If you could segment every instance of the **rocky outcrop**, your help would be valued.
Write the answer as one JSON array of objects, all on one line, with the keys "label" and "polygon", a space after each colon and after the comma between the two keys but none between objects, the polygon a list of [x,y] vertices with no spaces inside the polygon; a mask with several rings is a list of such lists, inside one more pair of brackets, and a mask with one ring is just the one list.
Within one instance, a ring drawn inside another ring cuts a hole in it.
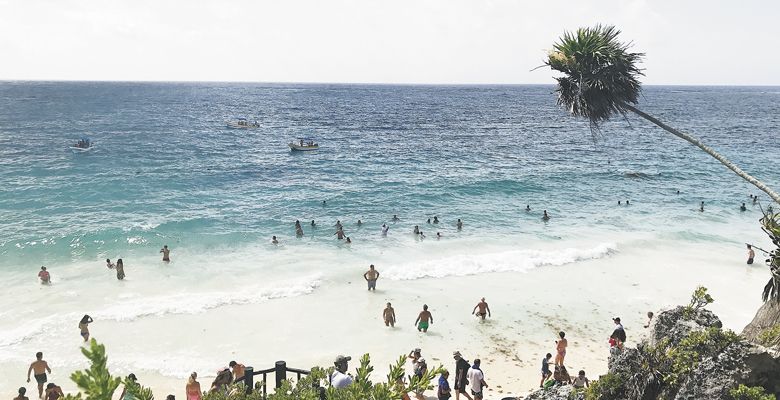
[{"label": "rocky outcrop", "polygon": [[[591,391],[598,392],[601,400],[644,400],[667,399],[681,400],[698,399],[728,399],[730,390],[742,384],[749,386],[761,386],[769,393],[780,395],[780,355],[776,351],[753,344],[731,332],[722,330],[722,323],[716,315],[705,309],[694,310],[678,307],[658,314],[650,328],[650,337],[635,348],[627,348],[609,360],[609,374],[601,377]],[[570,385],[535,391],[525,399],[537,400],[582,399],[585,395],[573,393]]]}]

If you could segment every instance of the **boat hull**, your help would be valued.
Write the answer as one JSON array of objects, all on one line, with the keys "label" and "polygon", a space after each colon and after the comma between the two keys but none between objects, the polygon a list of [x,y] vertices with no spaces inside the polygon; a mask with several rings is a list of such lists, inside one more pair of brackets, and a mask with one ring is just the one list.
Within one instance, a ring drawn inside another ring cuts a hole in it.
[{"label": "boat hull", "polygon": [[289,148],[290,146],[291,151],[311,151],[318,150],[319,146],[315,144],[316,145],[310,146],[301,146],[297,144],[291,143],[289,143]]},{"label": "boat hull", "polygon": [[93,148],[93,146],[87,147],[89,148],[84,148],[73,146],[69,147],[69,149],[75,153],[82,153],[91,151]]}]

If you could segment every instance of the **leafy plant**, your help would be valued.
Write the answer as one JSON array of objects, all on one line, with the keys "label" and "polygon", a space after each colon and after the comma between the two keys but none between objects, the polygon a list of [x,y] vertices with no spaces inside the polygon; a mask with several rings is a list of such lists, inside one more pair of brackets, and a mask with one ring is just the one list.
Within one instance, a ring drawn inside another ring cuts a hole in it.
[{"label": "leafy plant", "polygon": [[761,220],[762,229],[769,236],[776,248],[776,249],[769,253],[769,257],[766,262],[770,268],[771,276],[762,293],[762,298],[764,302],[770,301],[780,302],[780,213],[766,213]]},{"label": "leafy plant", "polygon": [[[107,368],[107,358],[104,345],[98,344],[94,338],[91,339],[89,348],[82,348],[81,352],[90,362],[90,366],[87,370],[76,371],[71,375],[71,379],[83,393],[87,400],[111,400],[115,391],[120,384],[120,379],[111,376]],[[72,400],[81,399],[82,392],[74,396],[70,395],[65,396],[65,400]]]},{"label": "leafy plant", "polygon": [[613,373],[609,373],[600,377],[598,380],[591,382],[585,393],[585,400],[601,400],[617,398],[621,393],[624,380],[620,375]]},{"label": "leafy plant", "polygon": [[702,286],[698,286],[692,295],[689,305],[685,306],[683,313],[683,318],[689,319],[698,311],[714,301],[714,300],[707,292],[707,288]]},{"label": "leafy plant", "polygon": [[764,387],[751,387],[741,384],[736,388],[734,388],[729,391],[729,396],[734,400],[776,400],[776,396],[773,394],[766,394]]},{"label": "leafy plant", "polygon": [[135,381],[129,379],[125,379],[124,382],[127,393],[131,394],[134,399],[139,400],[154,400],[154,396],[152,390],[141,385]]},{"label": "leafy plant", "polygon": [[763,345],[769,347],[776,346],[780,345],[780,324],[776,324],[770,328],[765,330],[759,334],[758,338],[758,342]]}]

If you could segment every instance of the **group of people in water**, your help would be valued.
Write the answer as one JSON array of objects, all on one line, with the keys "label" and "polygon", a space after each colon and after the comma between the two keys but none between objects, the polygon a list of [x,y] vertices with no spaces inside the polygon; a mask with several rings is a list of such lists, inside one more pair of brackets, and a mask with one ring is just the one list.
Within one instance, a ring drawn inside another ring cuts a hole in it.
[{"label": "group of people in water", "polygon": [[[117,259],[115,264],[111,259],[107,258],[106,261],[106,267],[109,269],[115,270],[117,279],[120,280],[124,280],[125,276],[124,264],[121,258]],[[47,285],[51,283],[51,275],[45,266],[41,266],[41,270],[39,271],[38,276],[41,284]],[[159,252],[159,253],[163,254],[162,261],[165,262],[170,262],[170,250],[166,244]]]}]

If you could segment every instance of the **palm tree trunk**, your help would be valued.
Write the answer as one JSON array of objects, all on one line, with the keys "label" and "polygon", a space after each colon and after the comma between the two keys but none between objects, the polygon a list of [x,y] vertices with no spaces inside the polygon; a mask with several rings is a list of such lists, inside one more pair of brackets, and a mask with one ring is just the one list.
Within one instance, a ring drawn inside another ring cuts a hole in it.
[{"label": "palm tree trunk", "polygon": [[747,173],[710,147],[702,143],[699,139],[688,134],[677,130],[665,124],[656,118],[640,110],[629,104],[623,103],[624,107],[629,110],[660,127],[670,133],[696,146],[717,160],[736,174],[755,186],[762,191],[771,197],[775,202],[780,203],[780,195],[766,185],[762,182]]}]

